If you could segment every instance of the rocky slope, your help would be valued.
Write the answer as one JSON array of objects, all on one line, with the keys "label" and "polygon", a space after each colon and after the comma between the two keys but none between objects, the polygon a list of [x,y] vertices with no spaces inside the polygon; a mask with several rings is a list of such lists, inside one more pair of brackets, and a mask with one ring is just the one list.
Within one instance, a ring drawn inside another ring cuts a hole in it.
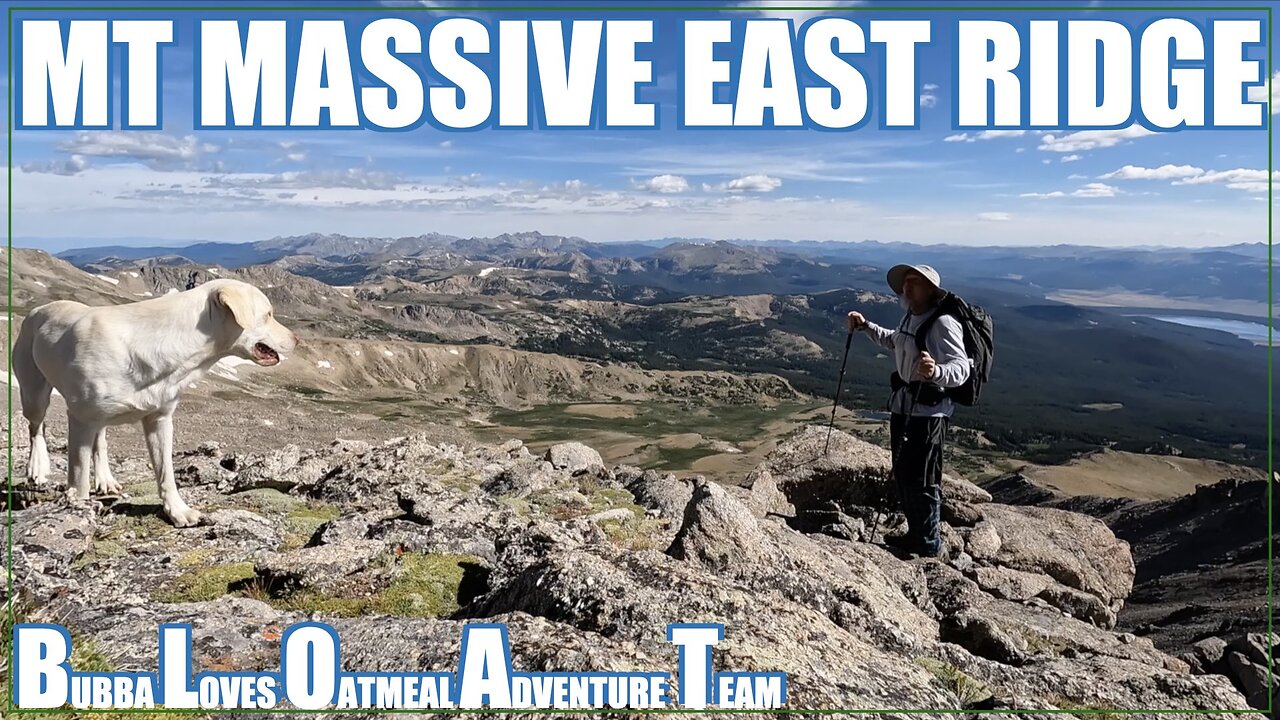
[{"label": "rocky slope", "polygon": [[1134,586],[1118,625],[1151,640],[1162,650],[1185,658],[1195,670],[1227,675],[1258,709],[1268,707],[1267,680],[1270,648],[1280,640],[1268,634],[1268,505],[1275,488],[1249,469],[1239,468],[1236,476],[1198,486],[1193,493],[1176,498],[1148,501],[1120,498],[1062,495],[1026,477],[1012,474],[985,485],[1002,502],[1068,510],[1090,514],[1102,520],[1116,535],[1130,543],[1136,567]]},{"label": "rocky slope", "polygon": [[160,522],[143,461],[128,459],[116,471],[134,497],[76,507],[26,491],[13,515],[14,586],[26,618],[66,623],[97,663],[124,670],[154,667],[157,623],[194,621],[195,664],[203,668],[273,668],[282,627],[307,618],[323,618],[339,629],[346,668],[369,670],[454,669],[462,624],[475,619],[508,623],[516,668],[572,670],[675,667],[675,652],[663,637],[667,622],[724,622],[727,636],[713,655],[718,670],[778,670],[788,673],[790,708],[1053,708],[1084,712],[1100,708],[1245,709],[1245,699],[1220,675],[1190,675],[1187,663],[1157,650],[1149,640],[1110,630],[1133,584],[1130,548],[1097,520],[1065,510],[998,505],[985,491],[956,477],[946,479],[946,560],[903,559],[870,542],[902,522],[887,505],[887,451],[838,432],[824,455],[825,428],[809,427],[782,443],[740,489],[623,466],[607,469],[591,448],[569,443],[534,457],[517,440],[500,446],[452,446],[410,436],[378,445],[342,440],[321,448],[288,447],[267,454],[237,455],[210,444],[182,454],[177,463],[189,502],[210,512],[213,525],[178,531]]}]

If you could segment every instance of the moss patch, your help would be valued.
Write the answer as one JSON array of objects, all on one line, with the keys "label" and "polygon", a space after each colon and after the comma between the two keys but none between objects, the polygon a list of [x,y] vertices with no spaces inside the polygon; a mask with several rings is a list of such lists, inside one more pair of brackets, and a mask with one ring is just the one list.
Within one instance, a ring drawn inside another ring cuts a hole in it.
[{"label": "moss patch", "polygon": [[158,492],[154,481],[145,481],[143,482],[131,483],[123,486],[123,490],[129,497],[154,499],[158,498]]},{"label": "moss patch", "polygon": [[994,694],[987,684],[969,675],[953,665],[931,657],[924,657],[914,660],[917,664],[931,672],[943,687],[954,694],[959,700],[962,707],[969,707],[980,701],[990,698]]},{"label": "moss patch", "polygon": [[191,568],[203,566],[208,564],[219,554],[211,549],[204,548],[190,551],[183,554],[177,558],[176,564],[181,567]]},{"label": "moss patch", "polygon": [[83,554],[72,563],[70,568],[77,571],[99,562],[123,556],[127,553],[126,547],[116,540],[107,538],[95,540],[89,550]]},{"label": "moss patch", "polygon": [[272,488],[257,488],[234,493],[227,497],[230,503],[237,507],[260,513],[273,513],[282,514],[290,511],[298,505],[305,503],[303,499],[293,496]]},{"label": "moss patch", "polygon": [[511,496],[501,496],[497,498],[499,503],[509,508],[519,517],[529,517],[534,514],[534,509],[530,502],[522,498]]},{"label": "moss patch", "polygon": [[635,551],[661,549],[658,542],[658,538],[663,527],[663,521],[657,518],[649,517],[642,512],[626,520],[606,520],[599,523],[600,527],[613,544]]},{"label": "moss patch", "polygon": [[254,565],[251,561],[242,563],[223,564],[189,570],[176,578],[159,591],[153,594],[153,598],[159,601],[173,603],[207,601],[228,594],[230,585],[255,577]]},{"label": "moss patch", "polygon": [[305,545],[322,525],[341,516],[341,511],[337,506],[316,502],[308,502],[290,508],[285,516],[284,533],[284,539],[281,550],[297,549]]},{"label": "moss patch", "polygon": [[404,617],[437,617],[452,614],[481,591],[487,573],[479,558],[467,555],[406,553],[398,557],[388,556],[383,560],[391,567],[393,577],[384,589],[368,596],[350,597],[322,594],[311,591],[293,594],[282,598],[269,597],[260,587],[245,590],[246,595],[267,601],[279,609],[344,617],[372,614],[380,614]]},{"label": "moss patch", "polygon": [[[108,540],[119,541],[137,539],[152,539],[169,533],[173,528],[160,516],[161,508],[157,505],[154,512],[139,512],[135,514],[117,514],[102,537]],[[127,547],[129,543],[122,543]]]}]

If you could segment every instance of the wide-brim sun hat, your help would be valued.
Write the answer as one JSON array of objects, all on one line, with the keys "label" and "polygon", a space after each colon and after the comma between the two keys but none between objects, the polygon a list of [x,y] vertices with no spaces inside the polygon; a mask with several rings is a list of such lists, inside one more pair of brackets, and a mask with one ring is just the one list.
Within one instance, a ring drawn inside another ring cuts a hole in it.
[{"label": "wide-brim sun hat", "polygon": [[889,269],[886,278],[889,286],[895,294],[901,295],[904,279],[909,272],[914,271],[922,276],[937,288],[941,288],[940,275],[935,269],[928,265],[898,264]]}]

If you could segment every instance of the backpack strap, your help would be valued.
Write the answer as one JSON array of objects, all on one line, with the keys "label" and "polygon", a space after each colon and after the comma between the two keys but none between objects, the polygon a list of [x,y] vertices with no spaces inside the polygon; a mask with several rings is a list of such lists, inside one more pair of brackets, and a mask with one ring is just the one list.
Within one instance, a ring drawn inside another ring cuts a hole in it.
[{"label": "backpack strap", "polygon": [[915,337],[918,352],[923,352],[927,350],[926,343],[927,334],[939,318],[946,314],[952,314],[945,306],[952,296],[949,291],[938,304],[935,308],[934,312],[925,319],[916,330]]}]

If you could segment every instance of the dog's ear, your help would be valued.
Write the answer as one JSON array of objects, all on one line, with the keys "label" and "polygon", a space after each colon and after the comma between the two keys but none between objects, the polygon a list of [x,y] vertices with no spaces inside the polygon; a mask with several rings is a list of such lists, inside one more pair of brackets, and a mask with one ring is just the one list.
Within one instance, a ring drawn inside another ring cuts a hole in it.
[{"label": "dog's ear", "polygon": [[214,299],[217,304],[227,309],[236,323],[243,329],[249,328],[252,323],[252,306],[250,300],[241,288],[232,285],[219,289],[216,293]]}]

